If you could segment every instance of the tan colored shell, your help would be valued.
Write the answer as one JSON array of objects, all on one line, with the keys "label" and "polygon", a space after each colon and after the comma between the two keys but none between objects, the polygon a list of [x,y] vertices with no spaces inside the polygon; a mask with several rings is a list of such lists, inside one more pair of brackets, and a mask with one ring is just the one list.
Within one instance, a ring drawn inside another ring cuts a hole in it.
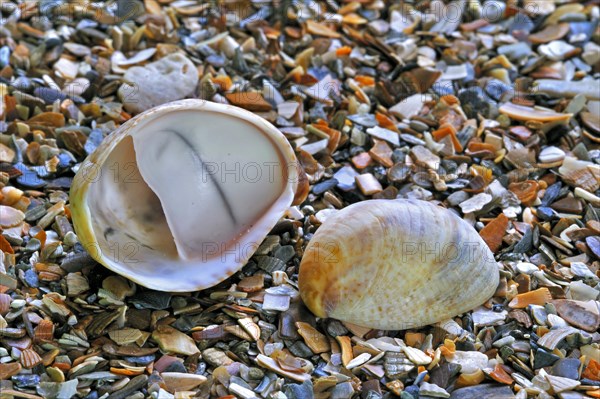
[{"label": "tan colored shell", "polygon": [[303,301],[314,314],[320,317],[330,317],[362,326],[388,330],[397,330],[415,328],[444,320],[477,307],[492,296],[498,284],[499,276],[497,265],[489,248],[472,227],[453,212],[427,202],[415,200],[369,200],[350,205],[329,218],[319,228],[307,246],[300,265],[299,286]]},{"label": "tan colored shell", "polygon": [[[156,290],[184,292],[208,288],[231,276],[245,264],[294,199],[299,173],[294,152],[285,137],[272,125],[256,115],[241,108],[194,99],[189,99],[161,105],[136,116],[119,127],[83,162],[74,179],[70,193],[73,221],[79,240],[94,259],[110,269],[142,285]],[[255,172],[258,164],[260,176]]]}]

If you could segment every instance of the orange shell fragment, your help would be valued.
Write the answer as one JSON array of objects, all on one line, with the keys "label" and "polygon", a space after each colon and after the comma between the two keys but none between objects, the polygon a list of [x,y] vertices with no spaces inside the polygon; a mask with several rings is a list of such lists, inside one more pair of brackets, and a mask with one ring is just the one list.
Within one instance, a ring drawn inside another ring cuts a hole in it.
[{"label": "orange shell fragment", "polygon": [[519,199],[523,205],[528,206],[532,205],[536,199],[539,187],[539,185],[536,181],[532,180],[526,180],[528,181],[510,183],[508,189],[514,193]]},{"label": "orange shell fragment", "polygon": [[509,223],[509,219],[502,213],[500,215],[491,221],[480,231],[480,235],[486,243],[491,250],[495,253],[501,248],[502,244],[502,239],[505,233]]},{"label": "orange shell fragment", "polygon": [[536,290],[521,294],[518,294],[509,304],[509,308],[525,308],[531,304],[543,306],[544,305],[552,300],[552,297],[548,288],[544,287]]},{"label": "orange shell fragment", "polygon": [[339,38],[341,35],[327,26],[321,23],[311,20],[307,20],[306,23],[307,31],[312,34],[323,36],[331,38]]},{"label": "orange shell fragment", "polygon": [[582,378],[585,378],[597,381],[600,381],[600,363],[594,359],[590,359],[589,363],[588,364],[582,374]]},{"label": "orange shell fragment", "polygon": [[445,123],[438,129],[432,132],[432,135],[435,140],[438,141],[449,135],[450,135],[454,149],[454,150],[458,152],[462,152],[463,148],[457,137],[457,132],[454,126],[449,123]]}]

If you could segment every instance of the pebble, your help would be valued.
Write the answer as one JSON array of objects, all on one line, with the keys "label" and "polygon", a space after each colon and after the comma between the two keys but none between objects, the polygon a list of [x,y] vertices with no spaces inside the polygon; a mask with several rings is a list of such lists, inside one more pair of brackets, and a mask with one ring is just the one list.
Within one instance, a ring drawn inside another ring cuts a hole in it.
[{"label": "pebble", "polygon": [[205,376],[194,374],[175,372],[162,372],[161,376],[165,384],[168,391],[173,393],[177,391],[189,391],[193,390],[208,379]]},{"label": "pebble", "polygon": [[337,179],[333,178],[334,179],[329,179],[314,185],[312,188],[312,192],[316,195],[319,195],[329,190],[334,188],[338,183]]},{"label": "pebble", "polygon": [[492,119],[498,116],[499,111],[496,102],[487,95],[481,87],[476,86],[461,90],[458,97],[462,104],[464,104],[463,109],[467,116],[474,119],[478,113],[489,119]]},{"label": "pebble", "polygon": [[133,377],[123,388],[117,391],[110,394],[106,399],[125,399],[131,394],[147,385],[148,379],[147,375],[142,374],[138,376]]},{"label": "pebble", "polygon": [[472,316],[473,321],[474,325],[481,327],[491,326],[496,325],[500,325],[506,319],[507,315],[507,311],[496,312],[490,309],[483,307],[478,307],[473,311]]},{"label": "pebble", "polygon": [[511,61],[518,61],[527,57],[533,52],[529,44],[525,42],[519,42],[517,43],[500,46],[497,50],[498,54],[506,55]]},{"label": "pebble", "polygon": [[40,382],[40,376],[33,374],[29,374],[31,375],[17,375],[12,377],[11,379],[14,385],[20,388],[35,388]]},{"label": "pebble", "polygon": [[570,324],[585,331],[594,332],[600,327],[600,317],[598,309],[596,305],[583,302],[568,300],[555,300],[553,303],[559,315]]},{"label": "pebble", "polygon": [[588,236],[590,237],[586,237],[586,243],[589,249],[594,255],[597,259],[600,259],[600,237],[596,236]]},{"label": "pebble", "polygon": [[182,54],[176,53],[167,56],[144,66],[135,66],[127,69],[123,78],[126,82],[118,89],[118,95],[127,111],[133,113],[139,113],[164,103],[185,98],[193,94],[198,83],[198,73],[194,64]]},{"label": "pebble", "polygon": [[287,295],[283,295],[265,294],[263,302],[263,307],[262,305],[263,310],[286,311],[290,305],[290,297]]},{"label": "pebble", "polygon": [[581,364],[580,359],[570,358],[559,359],[556,363],[555,362],[550,372],[551,375],[577,380],[579,377],[579,368]]},{"label": "pebble", "polygon": [[540,348],[538,348],[535,354],[534,359],[534,363],[533,365],[536,370],[545,367],[551,366],[557,362],[561,358],[553,353],[550,353]]},{"label": "pebble", "polygon": [[155,340],[163,351],[169,353],[173,353],[185,355],[193,355],[200,352],[193,339],[185,334],[171,327],[167,326],[161,325],[152,333],[152,339]]},{"label": "pebble", "polygon": [[400,142],[399,138],[398,133],[388,129],[382,128],[378,126],[366,129],[368,134],[374,137],[379,139],[384,140],[396,146],[399,146]]},{"label": "pebble", "polygon": [[356,189],[356,177],[360,174],[354,170],[351,166],[344,166],[337,171],[332,177],[337,181],[337,187],[344,191],[350,191]]},{"label": "pebble", "polygon": [[12,163],[15,157],[15,153],[12,149],[1,143],[0,144],[0,162],[3,162]]},{"label": "pebble", "polygon": [[419,395],[423,395],[432,397],[443,398],[449,398],[450,394],[444,389],[434,384],[426,383],[428,382],[423,382],[419,388]]},{"label": "pebble", "polygon": [[440,157],[432,153],[430,150],[423,146],[418,145],[410,149],[410,154],[415,161],[416,164],[430,169],[437,170],[440,165],[441,161]]},{"label": "pebble", "polygon": [[488,366],[488,359],[486,355],[482,353],[478,352],[470,351],[456,351],[452,356],[446,357],[449,362],[457,364],[461,366],[461,373],[466,374],[471,374],[477,372],[478,370],[482,370]]},{"label": "pebble", "polygon": [[401,118],[409,119],[419,113],[423,107],[423,104],[426,102],[431,101],[432,97],[430,95],[422,94],[415,94],[398,103],[390,108],[389,107],[389,112]]},{"label": "pebble", "polygon": [[462,368],[459,364],[453,363],[446,362],[439,364],[439,367],[436,367],[431,370],[430,378],[429,382],[438,386],[445,389],[447,388],[454,377],[458,375]]},{"label": "pebble", "polygon": [[383,188],[377,179],[370,173],[360,175],[356,176],[356,183],[358,187],[364,195],[372,195],[376,193],[381,192]]},{"label": "pebble", "polygon": [[493,197],[486,193],[480,193],[459,204],[460,208],[461,208],[462,212],[466,214],[479,211],[483,209],[483,207],[492,201]]},{"label": "pebble", "polygon": [[449,398],[453,399],[507,399],[516,398],[510,387],[490,384],[481,384],[476,386],[460,388],[453,391]]},{"label": "pebble", "polygon": [[354,393],[355,392],[351,382],[343,382],[336,385],[331,391],[330,399],[351,399]]},{"label": "pebble", "polygon": [[557,147],[553,146],[548,146],[541,150],[539,157],[539,161],[542,163],[552,163],[556,162],[561,161],[565,158],[565,152]]}]

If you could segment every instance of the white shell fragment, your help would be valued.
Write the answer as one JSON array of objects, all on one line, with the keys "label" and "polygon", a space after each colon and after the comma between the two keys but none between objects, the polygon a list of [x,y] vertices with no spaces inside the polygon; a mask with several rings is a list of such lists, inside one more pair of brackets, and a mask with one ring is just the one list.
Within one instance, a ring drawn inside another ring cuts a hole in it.
[{"label": "white shell fragment", "polygon": [[294,153],[284,136],[265,120],[237,107],[198,100],[182,100],[157,107],[137,116],[121,126],[83,163],[74,180],[71,193],[72,213],[78,236],[92,257],[110,269],[146,287],[166,291],[191,291],[210,287],[229,277],[245,264],[293,200],[298,179]]}]

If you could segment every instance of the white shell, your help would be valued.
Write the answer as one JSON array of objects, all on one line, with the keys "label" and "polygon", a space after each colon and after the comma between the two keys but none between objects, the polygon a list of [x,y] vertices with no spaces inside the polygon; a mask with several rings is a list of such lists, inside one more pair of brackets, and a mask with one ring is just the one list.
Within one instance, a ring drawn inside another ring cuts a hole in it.
[{"label": "white shell", "polygon": [[110,269],[146,287],[166,291],[191,291],[210,287],[229,277],[244,265],[294,199],[298,177],[295,155],[287,140],[275,127],[252,113],[237,107],[193,99],[163,105],[147,111],[126,122],[113,133],[84,161],[74,179],[71,192],[71,208],[78,237],[92,257]]},{"label": "white shell", "polygon": [[392,200],[369,200],[350,205],[327,219],[318,229],[305,250],[299,270],[299,288],[303,301],[314,314],[320,317],[330,317],[362,326],[387,330],[399,330],[415,328],[445,320],[472,309],[486,301],[495,293],[499,280],[498,266],[488,246],[471,226],[452,212],[425,201],[396,199]]}]

